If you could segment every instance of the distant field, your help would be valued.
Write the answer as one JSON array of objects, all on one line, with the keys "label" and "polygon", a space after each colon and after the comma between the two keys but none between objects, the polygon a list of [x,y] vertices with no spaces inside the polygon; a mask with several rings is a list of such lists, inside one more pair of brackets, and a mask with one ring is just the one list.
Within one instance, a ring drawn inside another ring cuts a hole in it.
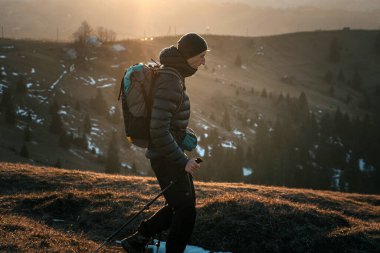
[{"label": "distant field", "polygon": [[[196,181],[198,201],[197,205],[198,213],[196,227],[190,244],[197,245],[210,250],[243,252],[380,252],[380,195],[345,194],[326,191],[317,191],[241,184],[207,183]],[[0,252],[89,252],[93,249],[159,192],[155,179],[149,177],[113,176],[95,173],[34,166],[23,164],[0,163]],[[117,237],[119,239],[134,231],[139,221],[155,212],[164,201],[160,198],[151,208]],[[122,252],[118,246],[112,243],[106,252]]]}]

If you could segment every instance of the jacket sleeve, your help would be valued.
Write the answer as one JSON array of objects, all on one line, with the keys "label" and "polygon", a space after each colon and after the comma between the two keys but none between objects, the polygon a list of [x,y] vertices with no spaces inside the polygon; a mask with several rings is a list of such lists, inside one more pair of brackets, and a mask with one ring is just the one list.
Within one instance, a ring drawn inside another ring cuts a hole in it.
[{"label": "jacket sleeve", "polygon": [[173,116],[176,112],[182,100],[183,93],[182,86],[179,79],[172,75],[161,75],[157,81],[154,96],[151,116],[150,129],[150,135],[151,141],[156,150],[160,153],[161,156],[167,158],[179,167],[184,168],[189,159],[183,151],[178,145],[171,133],[170,130],[171,121]]}]

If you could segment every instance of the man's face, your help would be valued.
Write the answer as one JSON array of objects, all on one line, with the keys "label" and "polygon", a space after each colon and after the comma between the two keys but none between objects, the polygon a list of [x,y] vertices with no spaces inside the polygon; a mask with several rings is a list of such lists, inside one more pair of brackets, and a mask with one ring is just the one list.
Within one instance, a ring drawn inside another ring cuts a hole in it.
[{"label": "man's face", "polygon": [[197,70],[200,65],[205,65],[205,56],[207,51],[205,51],[201,53],[188,59],[187,60],[188,64],[193,68]]}]

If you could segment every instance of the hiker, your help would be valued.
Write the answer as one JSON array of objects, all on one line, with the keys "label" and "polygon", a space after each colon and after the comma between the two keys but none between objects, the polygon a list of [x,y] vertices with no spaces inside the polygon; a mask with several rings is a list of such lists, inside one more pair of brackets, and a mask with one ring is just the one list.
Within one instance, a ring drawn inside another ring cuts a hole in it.
[{"label": "hiker", "polygon": [[180,75],[161,74],[157,75],[151,115],[150,132],[151,139],[145,156],[150,159],[151,166],[162,190],[172,182],[174,182],[173,186],[164,194],[167,203],[150,218],[142,222],[138,228],[137,232],[121,241],[122,246],[128,253],[142,252],[151,237],[165,230],[170,229],[166,244],[166,253],[182,253],[191,237],[196,217],[196,200],[192,174],[201,167],[194,158],[188,158],[183,150],[192,150],[185,146],[194,142],[183,143],[189,138],[196,142],[196,136],[188,127],[190,112],[190,101],[186,93],[185,78],[191,76],[196,73],[198,67],[205,64],[205,57],[207,50],[207,43],[199,34],[189,33],[179,39],[176,46],[172,46],[162,49],[159,56],[160,64],[169,69],[173,69]]}]

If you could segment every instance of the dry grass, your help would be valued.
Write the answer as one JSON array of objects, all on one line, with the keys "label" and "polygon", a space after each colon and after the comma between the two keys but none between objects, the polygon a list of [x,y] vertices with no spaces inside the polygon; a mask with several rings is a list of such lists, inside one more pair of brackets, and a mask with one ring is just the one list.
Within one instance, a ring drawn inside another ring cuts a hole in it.
[{"label": "dry grass", "polygon": [[[238,184],[210,183],[196,182],[198,201],[198,215],[195,229],[191,243],[208,249],[238,252],[380,252],[380,196],[342,193]],[[86,172],[62,170],[53,168],[35,167],[31,165],[0,163],[0,252],[88,252],[95,249],[99,243],[114,231],[124,224],[127,218],[143,207],[159,190],[154,178],[115,176]],[[117,238],[120,238],[133,231],[139,221],[156,211],[163,202],[161,198],[145,214],[123,231]],[[121,252],[120,248],[113,244],[106,248],[108,252]]]}]

